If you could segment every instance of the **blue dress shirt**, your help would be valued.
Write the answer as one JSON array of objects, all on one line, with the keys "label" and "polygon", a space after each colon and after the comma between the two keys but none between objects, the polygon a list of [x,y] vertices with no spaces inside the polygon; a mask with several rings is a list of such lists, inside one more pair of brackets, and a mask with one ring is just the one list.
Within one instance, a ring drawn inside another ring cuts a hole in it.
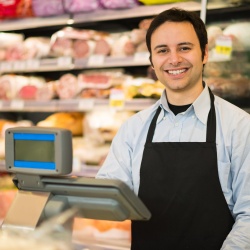
[{"label": "blue dress shirt", "polygon": [[[180,113],[175,116],[168,106],[166,94],[164,90],[161,97],[153,106],[139,112],[127,120],[120,128],[112,142],[109,153],[103,165],[95,177],[100,178],[119,179],[123,181],[138,195],[140,179],[140,169],[143,151],[149,126],[152,119],[158,106],[161,105],[162,109],[157,121],[153,142],[204,142],[206,138],[207,123],[208,113],[210,109],[210,99],[207,85],[204,90],[191,106],[184,112]],[[222,190],[229,208],[235,220],[233,228],[224,243],[221,249],[226,250],[245,250],[250,249],[250,115],[246,112],[219,97],[215,96],[216,124],[216,137],[218,164],[218,172]],[[151,167],[153,172],[154,166]]]}]

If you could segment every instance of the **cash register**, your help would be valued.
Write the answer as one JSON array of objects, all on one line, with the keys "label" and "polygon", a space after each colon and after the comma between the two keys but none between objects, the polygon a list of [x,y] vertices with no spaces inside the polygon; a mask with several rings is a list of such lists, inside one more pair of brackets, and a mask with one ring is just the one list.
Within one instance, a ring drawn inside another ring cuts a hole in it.
[{"label": "cash register", "polygon": [[12,228],[24,228],[34,230],[41,223],[45,220],[50,218],[71,208],[77,209],[77,217],[88,218],[102,220],[112,220],[116,221],[131,220],[148,220],[151,215],[149,211],[142,202],[126,184],[119,180],[103,179],[97,179],[86,177],[80,177],[71,175],[72,169],[72,136],[69,130],[57,128],[25,127],[7,128],[5,135],[5,152],[6,170],[13,175],[13,181],[18,190],[15,198],[3,222],[1,229]]}]

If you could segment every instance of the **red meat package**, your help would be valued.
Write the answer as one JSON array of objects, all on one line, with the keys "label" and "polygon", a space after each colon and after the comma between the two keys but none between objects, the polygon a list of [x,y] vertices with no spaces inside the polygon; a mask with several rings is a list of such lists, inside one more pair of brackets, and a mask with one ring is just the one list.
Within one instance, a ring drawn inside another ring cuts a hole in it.
[{"label": "red meat package", "polygon": [[0,0],[0,19],[16,18],[20,18],[29,17],[33,16],[32,5],[32,0],[10,0],[12,1],[6,0]]},{"label": "red meat package", "polygon": [[60,30],[53,34],[51,38],[51,56],[70,56],[77,59],[81,58],[85,58],[95,54],[109,55],[111,49],[112,39],[109,33],[94,30],[86,29],[77,29],[69,27]]}]

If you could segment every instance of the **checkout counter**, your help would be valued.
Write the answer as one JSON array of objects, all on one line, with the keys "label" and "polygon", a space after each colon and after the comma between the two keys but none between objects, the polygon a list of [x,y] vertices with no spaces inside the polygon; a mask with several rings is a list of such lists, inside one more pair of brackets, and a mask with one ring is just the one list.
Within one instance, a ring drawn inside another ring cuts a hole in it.
[{"label": "checkout counter", "polygon": [[[6,170],[13,175],[13,181],[18,190],[14,200],[1,226],[1,231],[6,232],[15,230],[31,232],[36,234],[45,228],[56,231],[62,233],[63,230],[72,234],[72,226],[74,218],[78,217],[102,220],[118,221],[131,220],[148,220],[151,215],[147,208],[128,186],[119,180],[97,179],[82,177],[72,176],[72,136],[69,130],[53,128],[24,127],[6,129],[5,140]],[[79,243],[73,243],[76,250],[90,249],[102,250],[110,248],[101,247],[97,247],[94,242],[85,246],[85,242]],[[57,224],[57,229],[53,229]]]}]

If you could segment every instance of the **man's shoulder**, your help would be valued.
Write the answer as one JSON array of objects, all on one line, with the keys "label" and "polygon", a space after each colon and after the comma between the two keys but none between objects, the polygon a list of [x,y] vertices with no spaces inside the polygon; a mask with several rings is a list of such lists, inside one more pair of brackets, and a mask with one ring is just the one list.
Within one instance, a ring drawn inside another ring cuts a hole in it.
[{"label": "man's shoulder", "polygon": [[139,122],[144,123],[149,119],[151,118],[152,114],[154,114],[156,110],[160,104],[159,100],[155,102],[155,103],[144,109],[139,111],[132,116],[128,121],[131,122]]},{"label": "man's shoulder", "polygon": [[222,116],[230,118],[236,121],[239,120],[245,119],[245,120],[250,122],[250,114],[241,108],[222,98],[217,96],[215,96],[215,106],[219,114]]}]

